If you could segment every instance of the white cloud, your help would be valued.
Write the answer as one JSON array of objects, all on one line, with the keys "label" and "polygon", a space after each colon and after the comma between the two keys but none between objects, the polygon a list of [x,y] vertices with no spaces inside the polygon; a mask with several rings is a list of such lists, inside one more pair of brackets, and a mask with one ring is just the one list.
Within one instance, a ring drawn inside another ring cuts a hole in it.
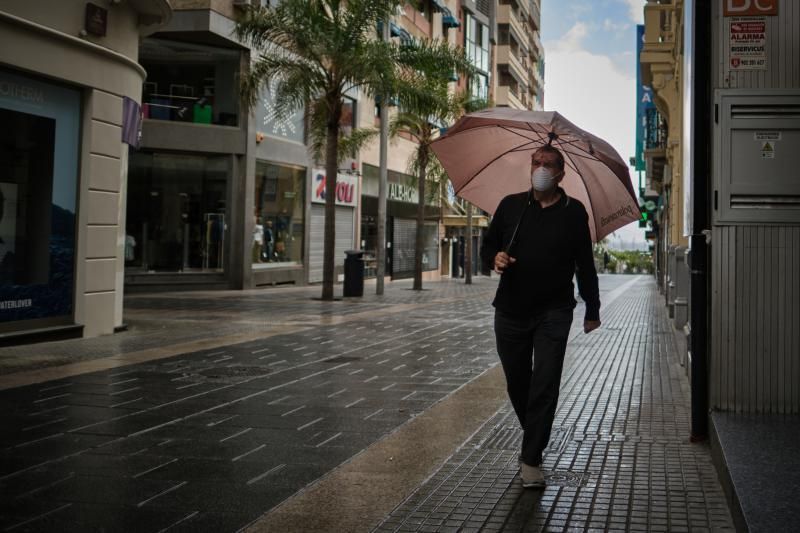
[{"label": "white cloud", "polygon": [[603,29],[607,32],[621,33],[630,28],[630,24],[628,23],[620,22],[618,23],[607,17],[603,22]]},{"label": "white cloud", "polygon": [[636,24],[644,24],[643,10],[646,0],[622,0],[628,7],[628,15],[631,21]]},{"label": "white cloud", "polygon": [[[588,26],[582,22],[577,22],[554,46],[555,50],[564,52],[577,51],[582,49],[584,39],[588,33]],[[548,61],[550,60],[548,54],[545,55]]]},{"label": "white cloud", "polygon": [[[631,61],[629,67],[623,70],[615,64],[611,57],[590,52],[582,47],[583,39],[588,35],[585,23],[577,23],[558,41],[545,43],[546,54],[545,87],[545,109],[559,111],[569,120],[609,142],[626,162],[635,153],[635,128],[636,98],[635,63]],[[643,233],[634,223],[616,232],[616,236],[626,242],[637,241],[644,242]],[[636,177],[632,175],[634,190],[638,187]]]}]

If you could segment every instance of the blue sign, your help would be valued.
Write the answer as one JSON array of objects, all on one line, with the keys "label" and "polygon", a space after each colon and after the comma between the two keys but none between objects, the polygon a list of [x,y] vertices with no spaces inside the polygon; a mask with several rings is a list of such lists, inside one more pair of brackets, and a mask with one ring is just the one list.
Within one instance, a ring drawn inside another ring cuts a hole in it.
[{"label": "blue sign", "polygon": [[644,141],[646,137],[646,125],[647,110],[655,108],[653,91],[651,87],[644,85],[642,81],[640,56],[642,51],[644,38],[644,25],[637,25],[637,51],[636,55],[637,75],[637,98],[636,129],[636,141],[635,170],[640,171],[645,171],[644,150]]}]

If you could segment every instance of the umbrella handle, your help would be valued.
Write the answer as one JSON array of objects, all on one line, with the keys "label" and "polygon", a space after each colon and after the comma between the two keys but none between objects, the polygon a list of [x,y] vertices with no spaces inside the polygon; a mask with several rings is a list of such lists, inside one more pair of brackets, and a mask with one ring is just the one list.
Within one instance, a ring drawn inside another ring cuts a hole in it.
[{"label": "umbrella handle", "polygon": [[511,256],[511,251],[513,246],[516,242],[517,235],[523,218],[528,208],[531,205],[533,189],[532,187],[528,192],[527,200],[522,212],[520,215],[513,232],[510,240],[508,244],[503,251],[507,254]]}]

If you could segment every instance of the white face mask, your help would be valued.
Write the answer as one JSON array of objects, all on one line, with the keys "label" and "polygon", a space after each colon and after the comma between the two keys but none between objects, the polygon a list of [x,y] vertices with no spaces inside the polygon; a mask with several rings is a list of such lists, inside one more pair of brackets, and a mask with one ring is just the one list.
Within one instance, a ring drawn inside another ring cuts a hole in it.
[{"label": "white face mask", "polygon": [[532,176],[533,186],[536,191],[542,192],[550,190],[556,184],[556,176],[548,169],[544,167],[539,167],[533,172]]}]

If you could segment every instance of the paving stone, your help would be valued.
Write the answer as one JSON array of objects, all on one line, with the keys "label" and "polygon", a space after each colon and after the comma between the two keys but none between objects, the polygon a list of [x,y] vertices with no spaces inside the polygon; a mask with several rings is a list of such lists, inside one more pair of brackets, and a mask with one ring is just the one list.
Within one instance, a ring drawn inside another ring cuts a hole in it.
[{"label": "paving stone", "polygon": [[[472,524],[480,514],[472,510],[484,510],[487,497],[499,502],[482,524],[503,522],[506,531],[620,530],[653,531],[674,528],[716,527],[731,528],[733,524],[706,445],[689,444],[689,389],[686,374],[678,362],[677,350],[661,297],[650,280],[643,280],[603,310],[603,328],[587,336],[576,334],[568,345],[559,403],[552,438],[545,455],[544,470],[578,476],[573,483],[561,481],[569,476],[550,479],[550,485],[535,498],[537,510],[531,510],[532,492],[521,489],[517,475],[516,455],[521,437],[513,411],[507,404],[445,464],[449,486],[458,487],[447,494],[460,500],[460,514],[450,514],[450,523]],[[428,502],[441,499],[442,482],[434,478],[417,490]],[[505,442],[507,455],[498,459],[488,455],[487,449]],[[402,506],[389,517],[394,521],[410,515]]]}]

